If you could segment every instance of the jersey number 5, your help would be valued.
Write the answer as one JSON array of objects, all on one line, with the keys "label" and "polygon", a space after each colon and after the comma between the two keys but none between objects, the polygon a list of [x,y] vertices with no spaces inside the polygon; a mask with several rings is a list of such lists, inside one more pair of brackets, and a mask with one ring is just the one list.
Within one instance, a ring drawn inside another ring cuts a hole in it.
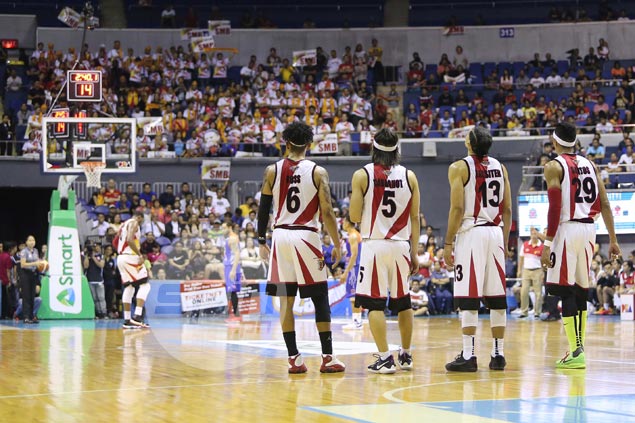
[{"label": "jersey number 5", "polygon": [[[482,206],[487,208],[488,204],[492,207],[498,207],[501,201],[500,194],[500,190],[501,186],[499,181],[493,180],[488,183],[484,182],[478,187],[478,191],[481,193],[482,201]],[[492,192],[488,200],[488,191],[492,191]]]},{"label": "jersey number 5", "polygon": [[382,214],[387,218],[391,218],[395,215],[397,207],[394,199],[395,195],[394,191],[385,190],[383,196],[382,200],[382,204],[384,207],[382,210]]}]

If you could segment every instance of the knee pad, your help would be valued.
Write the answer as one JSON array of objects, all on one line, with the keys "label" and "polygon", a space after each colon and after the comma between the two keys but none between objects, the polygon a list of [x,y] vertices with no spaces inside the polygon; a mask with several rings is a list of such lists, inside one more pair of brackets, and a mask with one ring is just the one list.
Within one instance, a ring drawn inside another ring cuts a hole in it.
[{"label": "knee pad", "polygon": [[506,315],[506,309],[491,309],[490,312],[490,325],[492,328],[497,327],[506,327],[507,316]]},{"label": "knee pad", "polygon": [[124,289],[122,295],[122,302],[125,304],[130,304],[132,301],[133,296],[134,298],[135,289],[132,285],[127,285]]},{"label": "knee pad", "polygon": [[150,291],[150,287],[149,283],[144,283],[139,286],[137,294],[137,300],[142,300],[145,302]]},{"label": "knee pad", "polygon": [[461,313],[461,324],[462,328],[471,327],[476,327],[478,322],[478,311],[476,310],[462,310]]},{"label": "knee pad", "polygon": [[331,312],[328,297],[328,295],[319,295],[321,296],[310,297],[313,303],[315,308],[315,321],[319,323],[320,322],[331,322]]}]

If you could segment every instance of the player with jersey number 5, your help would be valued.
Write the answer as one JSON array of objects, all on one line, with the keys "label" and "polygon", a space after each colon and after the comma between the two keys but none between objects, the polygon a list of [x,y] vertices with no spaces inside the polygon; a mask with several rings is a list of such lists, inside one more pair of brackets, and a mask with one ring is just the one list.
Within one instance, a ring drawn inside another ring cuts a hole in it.
[{"label": "player with jersey number 5", "polygon": [[[280,320],[284,339],[288,352],[288,373],[305,373],[307,368],[297,347],[293,307],[298,290],[301,298],[310,298],[315,308],[315,319],[322,350],[322,361],[319,372],[326,373],[344,372],[346,366],[333,355],[330,305],[328,296],[327,273],[319,232],[319,216],[321,215],[325,228],[336,246],[340,245],[337,223],[331,202],[328,174],[326,170],[305,158],[306,151],[312,143],[313,135],[311,127],[301,122],[293,122],[283,131],[282,136],[287,145],[288,157],[266,168],[261,193],[261,201],[258,214],[258,238],[262,260],[270,260],[268,283],[266,289],[268,295],[280,297]],[[274,215],[271,252],[265,241],[272,206]],[[333,248],[333,262],[340,262],[340,248]]]},{"label": "player with jersey number 5", "polygon": [[568,123],[559,123],[552,135],[556,152],[560,155],[545,165],[544,176],[547,184],[549,205],[548,212],[547,233],[541,260],[543,267],[547,269],[546,286],[549,294],[561,297],[563,322],[570,350],[555,364],[558,369],[582,369],[586,367],[584,350],[587,314],[587,299],[590,267],[594,253],[595,237],[595,221],[601,213],[609,235],[609,255],[612,260],[620,255],[620,249],[616,237],[612,212],[605,189],[598,171],[593,163],[584,157],[573,153],[576,140],[576,127]]},{"label": "player with jersey number 5", "polygon": [[[371,162],[353,174],[349,213],[351,222],[361,222],[362,247],[355,299],[355,307],[362,307],[369,310],[368,318],[371,332],[379,352],[374,363],[368,366],[368,372],[385,374],[396,373],[397,365],[404,370],[412,370],[411,341],[414,321],[408,282],[409,277],[419,270],[417,251],[420,233],[420,198],[418,182],[414,173],[399,164],[398,136],[392,130],[385,128],[377,132],[374,138]],[[401,346],[396,364],[387,342],[387,327],[384,312],[387,304],[391,311],[398,313],[398,322],[401,338]]]},{"label": "player with jersey number 5", "polygon": [[[143,322],[143,307],[150,291],[150,285],[148,281],[148,270],[144,264],[145,260],[140,250],[140,225],[143,221],[144,217],[142,212],[135,212],[132,218],[128,219],[121,227],[113,242],[118,254],[117,261],[117,265],[121,276],[123,288],[122,298],[124,318],[123,329],[137,329],[150,327]],[[134,318],[131,315],[131,304],[136,288],[138,288],[136,306]]]},{"label": "player with jersey number 5", "polygon": [[463,349],[452,362],[446,364],[446,371],[467,372],[477,372],[477,363],[474,348],[479,306],[482,299],[490,311],[490,322],[493,344],[489,366],[490,370],[504,370],[506,363],[504,355],[504,339],[507,307],[506,296],[505,258],[511,224],[511,194],[507,170],[498,160],[488,155],[493,139],[485,128],[476,127],[468,133],[465,143],[468,152],[468,156],[451,164],[449,170],[449,180],[451,191],[450,206],[444,250],[445,265],[454,267],[455,276],[454,287],[455,306],[461,310]]}]

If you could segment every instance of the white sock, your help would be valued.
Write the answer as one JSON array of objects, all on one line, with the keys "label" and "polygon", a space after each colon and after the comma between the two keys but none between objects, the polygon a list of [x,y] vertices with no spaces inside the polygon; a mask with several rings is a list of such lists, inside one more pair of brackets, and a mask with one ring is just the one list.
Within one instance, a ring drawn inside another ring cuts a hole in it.
[{"label": "white sock", "polygon": [[386,360],[391,354],[390,351],[386,351],[388,352],[379,352],[380,357],[382,360]]},{"label": "white sock", "polygon": [[359,322],[361,322],[362,321],[361,312],[357,312],[359,313],[352,313],[353,320]]},{"label": "white sock", "polygon": [[502,338],[493,338],[493,344],[491,356],[494,357],[497,355],[504,356],[504,339]]},{"label": "white sock", "polygon": [[610,309],[609,308],[609,303],[604,303],[603,309],[604,308],[606,310]]},{"label": "white sock", "polygon": [[462,335],[463,341],[463,350],[462,354],[464,359],[467,360],[474,356],[474,336],[470,335]]},{"label": "white sock", "polygon": [[123,313],[124,315],[124,320],[130,320],[131,318],[131,311],[125,311],[125,309]]},{"label": "white sock", "polygon": [[137,306],[136,305],[135,311],[135,315],[142,316],[143,314],[143,307]]}]

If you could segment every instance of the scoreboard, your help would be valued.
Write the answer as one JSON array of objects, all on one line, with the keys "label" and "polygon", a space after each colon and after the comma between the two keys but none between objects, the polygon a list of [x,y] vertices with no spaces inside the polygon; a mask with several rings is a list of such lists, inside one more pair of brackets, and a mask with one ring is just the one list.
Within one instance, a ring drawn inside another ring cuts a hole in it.
[{"label": "scoreboard", "polygon": [[95,70],[69,70],[67,74],[67,100],[70,102],[98,102],[102,101],[102,72]]}]

